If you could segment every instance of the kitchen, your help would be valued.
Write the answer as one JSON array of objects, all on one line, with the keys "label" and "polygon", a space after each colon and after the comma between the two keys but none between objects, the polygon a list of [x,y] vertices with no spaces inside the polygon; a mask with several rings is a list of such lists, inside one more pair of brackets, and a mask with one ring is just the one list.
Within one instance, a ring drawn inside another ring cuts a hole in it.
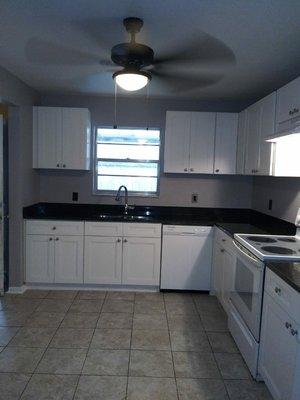
[{"label": "kitchen", "polygon": [[[4,32],[8,41],[1,53],[1,93],[8,123],[7,145],[4,149],[3,178],[9,199],[9,218],[3,209],[4,246],[9,247],[9,254],[4,255],[4,296],[1,300],[0,321],[0,387],[5,399],[63,398],[146,399],[299,399],[299,322],[299,162],[298,158],[299,136],[300,81],[296,46],[277,42],[270,27],[277,22],[278,32],[285,38],[299,30],[296,20],[299,7],[293,0],[283,12],[283,2],[275,9],[265,31],[251,5],[241,2],[258,27],[251,34],[242,32],[245,40],[263,32],[266,36],[257,50],[262,61],[266,43],[271,40],[284,66],[280,71],[266,61],[258,67],[266,73],[270,68],[275,78],[263,82],[255,70],[248,83],[237,71],[250,72],[251,60],[245,60],[221,28],[226,44],[208,34],[207,22],[224,20],[218,10],[239,17],[241,11],[236,4],[201,5],[211,17],[202,16],[203,38],[218,53],[216,57],[225,73],[223,78],[215,76],[203,85],[184,62],[195,62],[193,51],[184,53],[185,60],[176,61],[182,76],[174,79],[174,66],[170,65],[172,92],[159,75],[166,67],[159,67],[135,73],[146,78],[145,89],[125,93],[118,81],[121,76],[103,56],[124,63],[122,51],[115,44],[129,39],[125,27],[138,43],[149,43],[148,36],[152,31],[154,56],[160,45],[145,8],[142,13],[126,10],[125,16],[140,14],[145,19],[130,18],[122,24],[124,14],[101,28],[90,13],[111,12],[103,3],[86,8],[80,0],[75,13],[82,11],[81,22],[73,14],[64,20],[64,29],[53,32],[53,23],[61,24],[59,7],[56,3],[51,10],[33,1],[35,11],[25,4],[17,11],[15,1],[5,8]],[[90,34],[101,36],[108,25],[115,30],[94,66],[87,56],[95,44],[88,40]],[[201,6],[191,0],[185,18],[201,15]],[[9,44],[15,45],[17,40],[26,47],[22,56],[17,47],[10,55]],[[176,37],[175,28],[157,25],[158,29]],[[270,11],[266,1],[256,6],[267,16]],[[186,40],[196,27],[185,22]],[[171,17],[179,23],[179,4]],[[10,28],[12,17],[19,21],[14,31]],[[206,61],[199,43],[200,63]],[[176,49],[171,39],[168,56]],[[193,40],[185,46],[193,50]],[[193,77],[195,88],[188,87]],[[86,53],[78,49],[86,45]],[[84,71],[87,79],[79,78]],[[97,76],[88,75],[94,69]],[[228,79],[226,88],[221,85]]]}]

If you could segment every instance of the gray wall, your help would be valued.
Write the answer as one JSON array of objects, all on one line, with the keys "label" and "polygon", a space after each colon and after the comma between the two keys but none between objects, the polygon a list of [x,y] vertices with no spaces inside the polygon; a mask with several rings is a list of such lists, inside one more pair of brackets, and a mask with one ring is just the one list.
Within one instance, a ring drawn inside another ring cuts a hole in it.
[{"label": "gray wall", "polygon": [[[255,177],[253,180],[253,188],[252,207],[257,210],[285,220],[294,223],[297,212],[300,205],[300,178],[290,178],[268,177]],[[269,198],[273,200],[273,209],[269,212],[268,207]]]},{"label": "gray wall", "polygon": [[[199,193],[199,202],[193,206],[214,207],[237,207],[242,208],[251,206],[252,185],[252,179],[248,177],[228,176],[211,176],[201,175],[189,177],[183,176],[166,175],[162,174],[160,185],[160,194],[158,198],[134,198],[130,201],[135,204],[156,205],[168,205],[191,206],[191,193]],[[229,103],[206,101],[199,102],[191,101],[180,101],[164,99],[150,99],[147,107],[146,99],[141,98],[137,99],[119,98],[117,105],[117,125],[143,127],[148,120],[150,126],[160,128],[163,136],[164,132],[166,110],[236,111],[241,105],[234,103]],[[93,195],[92,190],[93,177],[92,173],[76,172],[54,171],[52,172],[40,172],[40,201],[47,201],[71,202],[71,196],[73,191],[79,192],[79,202],[88,203],[115,203],[113,197]],[[41,97],[41,105],[52,106],[63,106],[88,107],[91,112],[93,126],[110,126],[114,124],[114,99],[110,97],[80,96],[64,96],[46,95]]]},{"label": "gray wall", "polygon": [[38,173],[31,168],[32,162],[32,104],[38,101],[37,93],[7,71],[0,67],[0,94],[1,102],[9,104],[9,210],[9,227],[10,231],[9,244],[9,252],[10,256],[9,260],[10,270],[10,286],[20,286],[23,282],[23,264],[22,260],[23,246],[23,229],[22,210],[23,206],[36,202],[39,198],[39,178]]}]

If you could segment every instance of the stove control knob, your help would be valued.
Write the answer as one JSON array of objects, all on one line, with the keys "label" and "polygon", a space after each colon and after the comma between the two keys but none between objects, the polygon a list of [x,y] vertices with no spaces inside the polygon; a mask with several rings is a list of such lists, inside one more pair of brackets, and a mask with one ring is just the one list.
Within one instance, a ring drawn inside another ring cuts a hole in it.
[{"label": "stove control knob", "polygon": [[292,328],[291,331],[292,336],[294,336],[298,335],[298,331]]},{"label": "stove control knob", "polygon": [[292,327],[291,323],[287,322],[285,324],[286,329],[290,329]]},{"label": "stove control knob", "polygon": [[275,289],[275,293],[278,293],[276,294],[281,295],[281,289],[279,287],[275,287],[274,291]]}]

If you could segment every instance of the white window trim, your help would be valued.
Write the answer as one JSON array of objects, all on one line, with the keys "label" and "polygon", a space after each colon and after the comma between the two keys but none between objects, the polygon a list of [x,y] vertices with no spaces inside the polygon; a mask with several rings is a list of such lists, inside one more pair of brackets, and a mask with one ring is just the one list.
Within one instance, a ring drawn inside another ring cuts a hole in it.
[{"label": "white window trim", "polygon": [[[97,180],[98,176],[97,171],[98,162],[97,153],[97,130],[102,128],[103,129],[112,129],[114,126],[95,126],[93,132],[93,144],[92,142],[93,150],[93,195],[102,196],[106,196],[115,197],[117,192],[112,190],[111,191],[103,190],[97,188]],[[157,162],[158,166],[157,181],[157,188],[156,192],[133,192],[128,190],[128,197],[143,197],[158,198],[160,194],[160,186],[161,164],[161,154],[162,150],[161,141],[161,129],[157,128],[149,127],[149,129],[158,130],[160,133],[159,156],[159,160],[143,160],[131,160],[134,161]],[[122,129],[131,129],[135,130],[142,129],[147,129],[144,127],[131,127],[123,126],[117,128]]]}]

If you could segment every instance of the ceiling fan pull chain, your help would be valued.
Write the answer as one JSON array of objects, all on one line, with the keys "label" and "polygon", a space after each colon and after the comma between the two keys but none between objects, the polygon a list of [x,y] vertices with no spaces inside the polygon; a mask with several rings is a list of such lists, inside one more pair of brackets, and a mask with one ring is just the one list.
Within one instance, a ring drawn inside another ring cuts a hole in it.
[{"label": "ceiling fan pull chain", "polygon": [[146,130],[149,130],[149,114],[150,116],[149,109],[149,92],[150,86],[149,83],[146,87],[146,111],[147,121]]},{"label": "ceiling fan pull chain", "polygon": [[117,129],[117,84],[118,83],[114,82],[115,83],[114,98],[114,129]]}]

